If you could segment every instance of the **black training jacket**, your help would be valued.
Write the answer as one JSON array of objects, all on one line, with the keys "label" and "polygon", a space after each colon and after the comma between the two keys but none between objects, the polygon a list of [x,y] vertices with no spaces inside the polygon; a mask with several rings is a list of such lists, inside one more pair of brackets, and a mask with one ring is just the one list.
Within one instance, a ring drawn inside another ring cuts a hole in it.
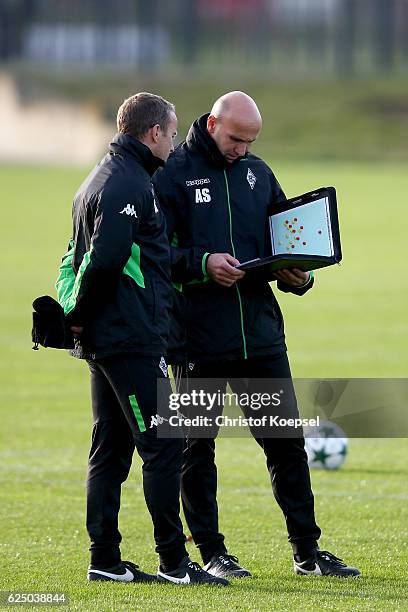
[{"label": "black training jacket", "polygon": [[73,206],[73,237],[62,261],[56,286],[59,300],[71,324],[84,325],[84,332],[73,353],[77,357],[96,359],[120,353],[137,353],[148,356],[160,356],[166,349],[172,288],[170,278],[170,253],[165,227],[165,218],[154,196],[151,176],[163,162],[154,156],[148,147],[129,135],[117,134],[110,146],[108,153],[89,175],[75,195]]},{"label": "black training jacket", "polygon": [[[188,358],[197,361],[249,358],[275,354],[286,350],[282,314],[272,289],[261,273],[249,272],[230,288],[225,288],[209,279],[205,269],[209,253],[228,252],[242,262],[272,254],[267,227],[268,211],[270,204],[284,200],[285,196],[271,169],[259,158],[251,154],[228,164],[206,129],[207,114],[193,123],[186,139],[170,157],[165,167],[157,172],[153,178],[156,192],[166,217],[168,234],[171,241],[172,280],[185,298],[185,306]],[[313,284],[313,274],[303,288],[294,288],[278,281],[278,289],[302,296]]]}]

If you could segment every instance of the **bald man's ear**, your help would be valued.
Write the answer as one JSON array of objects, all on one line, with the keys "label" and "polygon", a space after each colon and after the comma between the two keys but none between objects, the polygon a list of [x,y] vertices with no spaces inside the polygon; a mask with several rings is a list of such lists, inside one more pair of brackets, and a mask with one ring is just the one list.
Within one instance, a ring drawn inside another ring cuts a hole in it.
[{"label": "bald man's ear", "polygon": [[210,114],[207,120],[207,129],[210,134],[213,134],[214,132],[217,120],[217,118]]}]

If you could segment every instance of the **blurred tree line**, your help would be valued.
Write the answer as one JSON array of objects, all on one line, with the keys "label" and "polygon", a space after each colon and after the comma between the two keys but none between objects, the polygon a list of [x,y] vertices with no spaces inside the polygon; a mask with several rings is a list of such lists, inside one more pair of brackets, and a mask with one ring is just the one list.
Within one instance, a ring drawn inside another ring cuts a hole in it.
[{"label": "blurred tree line", "polygon": [[[0,59],[2,63],[21,61],[26,62],[34,61],[31,48],[27,43],[34,27],[39,25],[48,27],[52,35],[54,25],[67,28],[68,35],[77,26],[88,24],[100,29],[109,28],[108,35],[112,35],[112,28],[121,28],[133,24],[147,33],[147,43],[133,61],[136,69],[160,70],[163,66],[214,67],[230,67],[266,69],[321,74],[334,73],[346,76],[367,72],[384,73],[406,69],[408,62],[408,0],[170,0],[57,0],[0,0]],[[165,34],[168,45],[161,56],[153,53],[156,38],[150,34],[158,28]],[[95,61],[107,62],[107,52],[95,55]],[[52,45],[41,62],[52,61]]]}]

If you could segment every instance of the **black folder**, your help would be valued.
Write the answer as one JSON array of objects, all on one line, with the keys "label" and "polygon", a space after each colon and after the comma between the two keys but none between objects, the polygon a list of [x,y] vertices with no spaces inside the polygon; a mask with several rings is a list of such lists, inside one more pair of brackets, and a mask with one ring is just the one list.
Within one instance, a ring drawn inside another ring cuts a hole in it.
[{"label": "black folder", "polygon": [[339,263],[342,257],[337,207],[336,191],[334,187],[323,187],[279,203],[273,206],[269,218],[269,230],[272,256],[242,262],[236,269],[249,270],[267,266],[267,274],[271,272],[271,279],[274,271],[286,268],[298,268],[305,271],[309,271]]}]

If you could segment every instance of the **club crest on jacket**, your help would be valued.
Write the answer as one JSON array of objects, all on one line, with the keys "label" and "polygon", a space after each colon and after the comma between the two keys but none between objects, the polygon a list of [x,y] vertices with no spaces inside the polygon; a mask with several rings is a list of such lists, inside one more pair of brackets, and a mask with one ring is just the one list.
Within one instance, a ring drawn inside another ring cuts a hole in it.
[{"label": "club crest on jacket", "polygon": [[251,190],[253,190],[255,186],[257,180],[254,174],[250,168],[248,168],[247,175],[247,180],[250,186]]}]

